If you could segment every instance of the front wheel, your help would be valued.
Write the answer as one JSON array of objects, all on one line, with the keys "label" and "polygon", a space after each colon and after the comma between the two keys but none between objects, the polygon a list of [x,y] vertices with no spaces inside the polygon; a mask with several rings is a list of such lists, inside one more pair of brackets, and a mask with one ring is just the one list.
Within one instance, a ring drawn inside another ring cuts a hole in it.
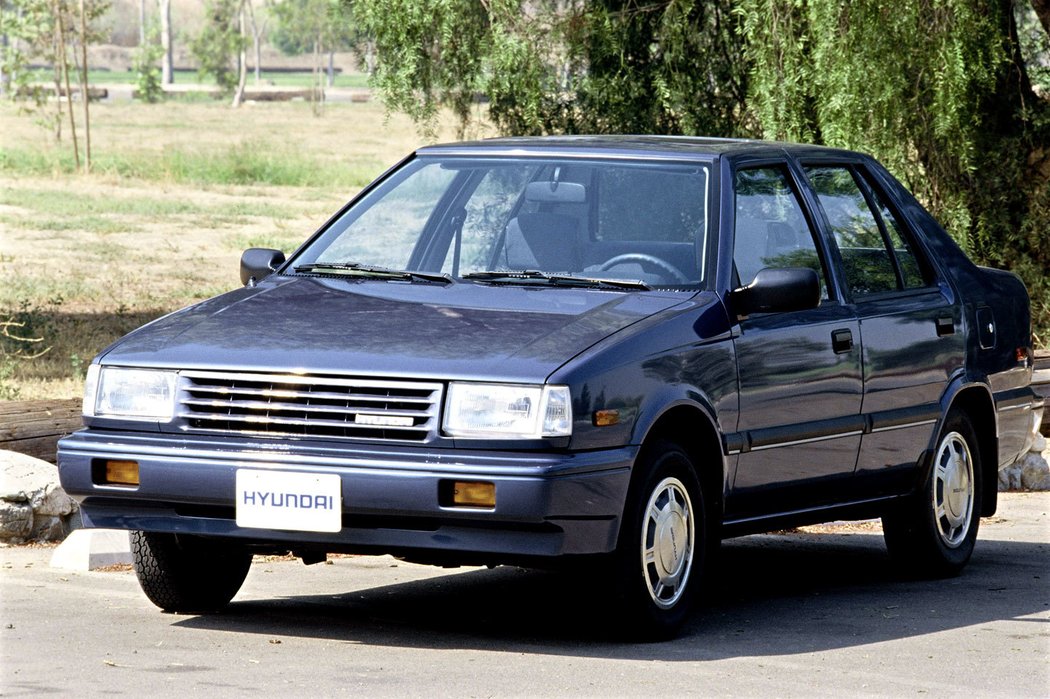
[{"label": "front wheel", "polygon": [[246,548],[229,543],[186,535],[136,531],[132,531],[130,536],[134,568],[141,587],[148,598],[164,611],[179,613],[206,613],[218,611],[227,605],[240,588],[250,567],[252,555]]},{"label": "front wheel", "polygon": [[638,462],[640,480],[631,486],[616,555],[617,590],[631,635],[653,639],[666,638],[677,632],[691,609],[707,558],[708,534],[704,497],[689,457],[679,446],[668,442],[661,442],[646,448]]},{"label": "front wheel", "polygon": [[925,576],[940,577],[956,575],[965,567],[974,549],[980,519],[982,484],[982,471],[976,434],[967,415],[954,410],[946,418],[925,483],[921,491],[902,507],[883,516],[884,535],[889,553],[905,571]]}]

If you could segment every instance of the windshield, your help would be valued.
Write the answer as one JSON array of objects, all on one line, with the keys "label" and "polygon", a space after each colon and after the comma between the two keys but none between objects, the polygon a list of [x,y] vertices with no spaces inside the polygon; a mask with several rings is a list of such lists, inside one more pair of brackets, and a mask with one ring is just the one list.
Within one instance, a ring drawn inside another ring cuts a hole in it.
[{"label": "windshield", "polygon": [[[359,272],[363,267],[414,271],[485,283],[550,283],[565,278],[640,282],[615,288],[694,288],[702,282],[707,235],[708,169],[705,165],[641,161],[633,162],[571,159],[420,157],[403,166],[349,209],[296,258],[291,268],[300,273],[325,273],[325,265],[342,266],[340,271]],[[520,273],[504,277],[499,272]],[[523,271],[545,273],[521,275]]]}]

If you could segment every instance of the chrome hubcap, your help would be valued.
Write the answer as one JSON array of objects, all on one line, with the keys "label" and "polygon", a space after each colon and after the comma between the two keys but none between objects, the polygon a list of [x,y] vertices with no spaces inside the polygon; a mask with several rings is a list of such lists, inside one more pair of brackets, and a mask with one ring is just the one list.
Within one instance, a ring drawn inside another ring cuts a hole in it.
[{"label": "chrome hubcap", "polygon": [[932,503],[939,535],[946,546],[954,548],[960,545],[966,537],[971,524],[974,495],[973,467],[971,454],[965,439],[958,432],[951,432],[941,442],[935,459],[932,489]]},{"label": "chrome hubcap", "polygon": [[684,592],[691,569],[695,534],[691,501],[684,485],[676,478],[671,477],[663,479],[654,490],[645,510],[641,534],[641,551],[645,582],[653,600],[660,608],[669,608],[676,604]]}]

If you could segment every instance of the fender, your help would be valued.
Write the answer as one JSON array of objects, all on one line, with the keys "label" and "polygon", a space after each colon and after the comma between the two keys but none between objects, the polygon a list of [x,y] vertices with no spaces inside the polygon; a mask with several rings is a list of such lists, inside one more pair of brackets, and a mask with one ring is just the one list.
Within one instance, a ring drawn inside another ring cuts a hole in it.
[{"label": "fender", "polygon": [[[685,446],[693,450],[703,450],[704,462],[696,464],[701,482],[713,486],[718,483],[717,511],[722,511],[729,486],[729,471],[726,460],[724,431],[721,427],[712,403],[704,393],[691,386],[678,385],[668,387],[650,398],[642,408],[632,432],[632,444],[644,444],[654,433],[670,423],[676,429],[685,428],[689,430],[686,434]],[[682,425],[680,421],[686,410],[703,422],[695,427],[691,424]],[[717,451],[717,466],[711,460]],[[712,440],[717,443],[704,443],[705,440]]]},{"label": "fender", "polygon": [[998,420],[993,393],[988,383],[966,376],[961,370],[951,378],[940,400],[941,412],[927,447],[921,458],[921,468],[917,470],[918,480],[914,489],[919,490],[927,480],[939,439],[948,413],[955,408],[962,409],[970,415],[978,437],[982,471],[982,501],[981,516],[993,516],[997,509],[998,483]]}]

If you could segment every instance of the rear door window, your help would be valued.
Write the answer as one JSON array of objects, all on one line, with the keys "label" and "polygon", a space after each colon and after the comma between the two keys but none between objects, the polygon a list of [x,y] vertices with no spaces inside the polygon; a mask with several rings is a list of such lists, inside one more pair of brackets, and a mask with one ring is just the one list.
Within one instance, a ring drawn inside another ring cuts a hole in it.
[{"label": "rear door window", "polygon": [[848,166],[806,166],[805,170],[827,220],[842,259],[846,284],[853,297],[924,287],[926,283],[921,267],[902,225],[883,199],[869,185],[862,186],[856,173]]}]

